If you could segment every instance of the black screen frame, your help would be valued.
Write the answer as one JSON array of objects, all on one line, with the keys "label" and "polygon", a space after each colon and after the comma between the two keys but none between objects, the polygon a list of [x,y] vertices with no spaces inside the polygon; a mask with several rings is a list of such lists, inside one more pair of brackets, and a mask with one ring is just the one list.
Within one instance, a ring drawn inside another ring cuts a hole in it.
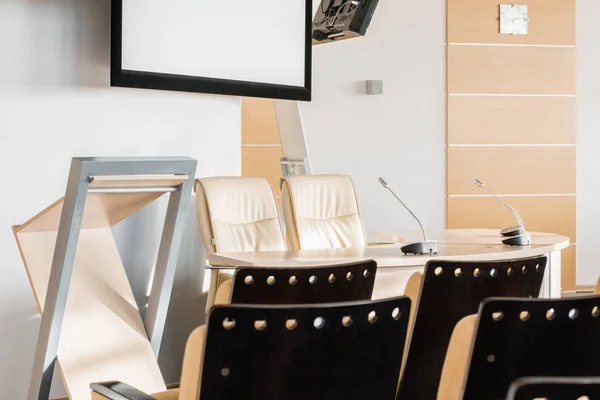
[{"label": "black screen frame", "polygon": [[304,86],[294,86],[206,77],[128,70],[122,69],[122,34],[123,12],[123,0],[112,0],[111,5],[111,67],[110,82],[111,86],[118,87],[163,90],[254,97],[304,101],[311,101],[312,75],[312,0],[305,0],[306,5],[305,38],[305,69]]}]

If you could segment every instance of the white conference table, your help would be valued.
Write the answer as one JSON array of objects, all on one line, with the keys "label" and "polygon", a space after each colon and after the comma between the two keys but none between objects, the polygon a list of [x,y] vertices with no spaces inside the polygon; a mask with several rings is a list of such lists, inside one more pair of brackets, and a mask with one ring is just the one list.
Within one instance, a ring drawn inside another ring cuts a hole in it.
[{"label": "white conference table", "polygon": [[[545,255],[549,257],[540,297],[557,298],[561,296],[561,251],[569,246],[569,238],[560,235],[532,232],[532,244],[525,246],[507,246],[502,244],[499,230],[482,229],[454,230],[432,231],[429,235],[431,239],[439,241],[439,252],[434,255],[404,255],[400,250],[401,244],[397,243],[359,248],[244,252],[230,253],[217,253],[208,255],[208,262],[213,268],[262,267],[295,267],[337,264],[371,259],[377,262],[378,268],[373,295],[376,299],[402,295],[407,281],[414,272],[422,271],[427,262],[433,260],[454,260],[473,261],[504,260]],[[414,240],[420,240],[417,233],[407,232],[407,234],[381,233],[369,235],[391,241],[404,239],[403,244],[407,244]]]},{"label": "white conference table", "polygon": [[[497,244],[501,244],[502,237],[499,232],[501,230],[491,229],[446,229],[444,230],[428,230],[427,233],[431,240],[436,240],[440,243],[447,244],[486,244],[490,245]],[[422,240],[422,234],[420,230],[413,230],[411,231],[403,231],[402,233],[386,232],[370,232],[369,237],[382,240],[405,243]],[[533,245],[558,245],[569,240],[567,237],[555,234],[535,232],[530,232]]]}]

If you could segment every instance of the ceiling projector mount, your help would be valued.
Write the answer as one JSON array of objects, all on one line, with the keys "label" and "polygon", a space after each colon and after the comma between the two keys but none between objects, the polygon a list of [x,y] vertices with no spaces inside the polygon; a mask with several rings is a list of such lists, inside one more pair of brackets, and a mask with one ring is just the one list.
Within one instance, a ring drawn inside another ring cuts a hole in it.
[{"label": "ceiling projector mount", "polygon": [[377,6],[379,0],[322,0],[313,21],[313,44],[318,44],[364,36]]}]

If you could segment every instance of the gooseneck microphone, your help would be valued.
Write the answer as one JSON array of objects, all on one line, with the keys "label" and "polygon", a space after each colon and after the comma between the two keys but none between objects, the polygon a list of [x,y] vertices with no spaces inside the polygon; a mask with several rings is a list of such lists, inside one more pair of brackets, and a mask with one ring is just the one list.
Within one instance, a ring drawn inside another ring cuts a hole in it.
[{"label": "gooseneck microphone", "polygon": [[491,195],[498,200],[512,212],[517,219],[518,225],[500,230],[501,235],[508,238],[502,240],[502,244],[513,245],[526,245],[530,244],[531,240],[530,234],[526,232],[521,218],[518,212],[504,200],[498,196],[492,191],[479,179],[473,176],[472,179],[475,184],[481,188],[485,189]]},{"label": "gooseneck microphone", "polygon": [[418,218],[408,207],[395,193],[388,185],[386,181],[383,178],[379,177],[378,180],[382,187],[388,190],[404,207],[412,216],[418,223],[421,229],[423,236],[423,242],[417,242],[401,247],[401,251],[406,254],[434,254],[438,252],[438,242],[434,240],[429,240],[427,236],[424,228],[421,222]]}]

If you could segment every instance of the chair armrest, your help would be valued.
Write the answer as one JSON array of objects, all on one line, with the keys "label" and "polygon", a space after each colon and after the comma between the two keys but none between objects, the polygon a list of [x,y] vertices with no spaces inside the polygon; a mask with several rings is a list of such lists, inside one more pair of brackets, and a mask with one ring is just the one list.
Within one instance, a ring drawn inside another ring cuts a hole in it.
[{"label": "chair armrest", "polygon": [[92,383],[90,386],[91,390],[105,397],[110,400],[156,400],[155,398],[138,390],[128,384],[116,381],[110,381],[108,382]]}]

